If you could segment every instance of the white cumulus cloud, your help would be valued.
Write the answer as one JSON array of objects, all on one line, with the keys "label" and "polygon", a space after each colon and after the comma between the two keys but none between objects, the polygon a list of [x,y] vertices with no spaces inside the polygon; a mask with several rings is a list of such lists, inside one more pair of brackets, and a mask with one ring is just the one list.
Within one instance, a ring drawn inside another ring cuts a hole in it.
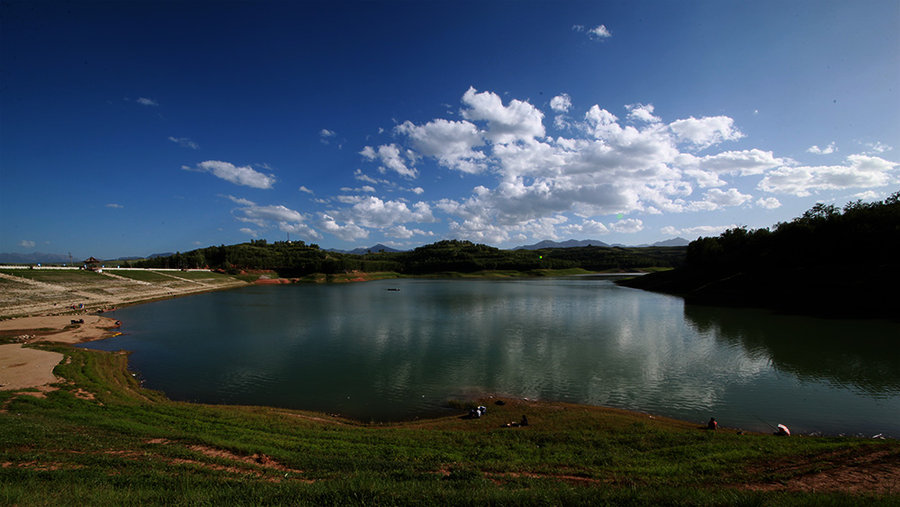
[{"label": "white cumulus cloud", "polygon": [[792,160],[775,157],[771,151],[765,151],[756,149],[737,151],[728,151],[702,157],[695,157],[689,154],[685,154],[680,157],[679,162],[688,166],[695,166],[701,169],[714,172],[718,174],[735,174],[743,176],[762,174],[769,170],[783,165],[792,164]]},{"label": "white cumulus cloud", "polygon": [[679,236],[698,237],[703,236],[705,237],[716,236],[727,230],[739,227],[738,225],[732,224],[730,225],[705,225],[681,228],[670,226],[663,227],[660,232],[667,236]]},{"label": "white cumulus cloud", "polygon": [[550,106],[554,111],[563,113],[568,112],[572,105],[571,98],[567,93],[563,93],[559,95],[552,98],[550,102]]},{"label": "white cumulus cloud", "polygon": [[734,188],[723,191],[717,188],[713,188],[705,193],[705,201],[714,205],[715,205],[715,209],[732,206],[739,206],[752,199],[752,195],[747,194],[743,194]]},{"label": "white cumulus cloud", "polygon": [[767,198],[759,198],[756,202],[757,206],[767,209],[774,209],[779,207],[783,204],[776,198],[772,197]]},{"label": "white cumulus cloud", "polygon": [[26,248],[34,248],[36,244],[34,241],[28,240],[22,240],[19,242],[19,246]]},{"label": "white cumulus cloud", "polygon": [[623,219],[610,224],[609,228],[614,232],[625,233],[635,233],[643,230],[643,222],[639,219]]},{"label": "white cumulus cloud", "polygon": [[849,156],[844,165],[814,166],[784,166],[769,172],[758,184],[759,189],[769,192],[805,196],[821,190],[842,190],[847,189],[885,186],[894,182],[893,172],[898,165],[879,157],[858,154]]},{"label": "white cumulus cloud", "polygon": [[468,121],[450,121],[443,119],[437,119],[420,126],[407,121],[395,128],[396,132],[407,135],[416,151],[424,155],[436,158],[441,165],[466,173],[479,173],[485,168],[483,161],[486,157],[483,152],[473,149],[484,145],[484,139],[476,126]]},{"label": "white cumulus cloud", "polygon": [[335,218],[327,214],[323,213],[319,217],[319,226],[328,233],[332,234],[345,241],[352,241],[367,238],[369,234],[367,230],[351,222],[339,224]]},{"label": "white cumulus cloud", "polygon": [[[231,211],[236,220],[254,225],[261,229],[276,227],[281,231],[297,234],[308,239],[321,239],[321,235],[307,223],[310,217],[302,213],[282,205],[260,205],[246,199],[228,195],[224,196],[239,206]],[[241,231],[250,234],[251,229],[244,227]]]},{"label": "white cumulus cloud", "polygon": [[629,113],[628,117],[633,120],[651,123],[655,123],[661,121],[661,119],[653,114],[654,110],[654,106],[651,104],[633,104],[625,106]]},{"label": "white cumulus cloud", "polygon": [[817,145],[813,145],[807,149],[807,152],[821,155],[835,153],[833,152],[837,151],[836,144],[833,140],[832,142],[828,144],[825,148],[821,148]]},{"label": "white cumulus cloud", "polygon": [[347,216],[348,220],[365,227],[387,227],[396,224],[413,222],[420,223],[435,222],[431,208],[426,202],[417,202],[410,208],[405,202],[393,200],[386,201],[374,196],[366,196],[358,199],[349,210],[343,211]]},{"label": "white cumulus cloud", "polygon": [[240,208],[237,218],[241,221],[252,223],[263,228],[268,222],[284,223],[289,224],[302,222],[304,218],[302,214],[296,211],[281,205],[267,205],[263,206],[255,205]]},{"label": "white cumulus cloud", "polygon": [[182,169],[200,172],[207,172],[217,177],[235,184],[254,188],[265,189],[272,188],[276,178],[271,174],[267,175],[257,171],[249,166],[236,166],[232,163],[221,161],[210,160],[198,163],[195,169],[188,166],[182,166]]},{"label": "white cumulus cloud", "polygon": [[880,194],[874,191],[865,191],[853,195],[852,198],[862,200],[874,200],[880,198]]},{"label": "white cumulus cloud", "polygon": [[601,39],[608,38],[612,36],[612,34],[606,26],[601,24],[601,25],[595,27],[587,31],[592,37]]},{"label": "white cumulus cloud", "polygon": [[379,160],[382,165],[379,169],[382,173],[386,173],[388,169],[402,176],[410,178],[415,178],[419,172],[413,167],[408,167],[400,149],[397,145],[392,143],[388,145],[382,145],[375,149],[370,146],[364,146],[366,147],[359,153],[369,160]]},{"label": "white cumulus cloud", "polygon": [[385,234],[389,237],[400,239],[409,239],[415,236],[420,236],[433,237],[434,233],[430,231],[426,231],[418,228],[409,229],[403,225],[397,225],[386,230]]},{"label": "white cumulus cloud", "polygon": [[600,221],[588,219],[584,219],[579,223],[568,223],[559,228],[559,234],[563,237],[587,237],[607,234],[610,233],[610,229],[607,225]]},{"label": "white cumulus cloud", "polygon": [[743,134],[735,128],[733,118],[722,116],[695,118],[693,116],[686,119],[680,119],[670,123],[669,127],[678,141],[688,143],[699,149],[703,149],[725,141],[736,140],[742,138]]},{"label": "white cumulus cloud", "polygon": [[[753,195],[756,191],[802,195],[821,190],[878,186],[896,181],[895,164],[876,156],[853,155],[841,166],[806,166],[762,148],[723,150],[718,145],[745,137],[730,116],[691,116],[670,121],[650,103],[640,102],[614,107],[595,104],[580,112],[573,108],[571,97],[560,95],[552,99],[550,107],[562,117],[563,134],[553,137],[546,134],[543,114],[529,102],[515,99],[503,100],[497,93],[470,88],[461,96],[461,119],[435,118],[427,122],[395,121],[394,143],[364,147],[360,153],[365,159],[381,164],[384,177],[376,179],[356,169],[354,178],[395,191],[416,191],[390,181],[393,177],[437,166],[455,170],[462,181],[471,180],[470,191],[412,205],[404,200],[388,200],[369,195],[341,195],[332,200],[344,207],[328,211],[335,223],[390,233],[391,237],[406,239],[415,230],[409,223],[446,221],[449,236],[495,244],[532,238],[547,239],[640,231],[645,226],[641,215],[716,211],[733,207],[772,209],[782,205],[776,197]],[[634,217],[616,221],[608,218],[622,214]],[[684,234],[700,233],[707,229],[682,230]],[[398,169],[389,169],[391,160]]]},{"label": "white cumulus cloud", "polygon": [[474,121],[487,121],[487,127],[485,137],[495,143],[508,143],[523,140],[528,140],[544,136],[545,130],[542,122],[543,113],[528,102],[513,99],[508,105],[504,106],[499,96],[491,92],[478,92],[471,86],[463,96],[462,101],[468,108],[461,111],[463,118]]}]

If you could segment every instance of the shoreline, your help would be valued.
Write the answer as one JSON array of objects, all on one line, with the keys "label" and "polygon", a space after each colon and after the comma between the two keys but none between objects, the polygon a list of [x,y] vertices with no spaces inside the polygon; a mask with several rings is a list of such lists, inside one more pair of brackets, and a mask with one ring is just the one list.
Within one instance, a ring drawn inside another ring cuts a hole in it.
[{"label": "shoreline", "polygon": [[[50,385],[61,381],[53,372],[54,368],[64,360],[64,355],[60,353],[24,347],[28,344],[46,342],[60,343],[69,345],[108,338],[116,335],[113,329],[119,328],[119,323],[114,319],[97,315],[86,315],[74,320],[71,315],[47,315],[18,318],[0,321],[0,335],[13,337],[13,343],[0,344],[0,391],[20,391],[35,388],[39,391],[25,391],[19,394],[39,395],[56,389]],[[72,321],[84,321],[74,325]]]}]

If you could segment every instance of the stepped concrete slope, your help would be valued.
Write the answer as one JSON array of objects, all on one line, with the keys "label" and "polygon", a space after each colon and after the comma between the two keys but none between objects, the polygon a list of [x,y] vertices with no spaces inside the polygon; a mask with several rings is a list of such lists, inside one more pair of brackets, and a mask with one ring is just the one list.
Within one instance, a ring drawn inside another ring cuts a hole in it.
[{"label": "stepped concrete slope", "polygon": [[126,304],[243,286],[247,283],[233,277],[209,271],[197,270],[186,271],[168,270],[115,269],[98,272],[75,269],[22,269],[0,266],[0,318],[80,312],[93,312]]}]

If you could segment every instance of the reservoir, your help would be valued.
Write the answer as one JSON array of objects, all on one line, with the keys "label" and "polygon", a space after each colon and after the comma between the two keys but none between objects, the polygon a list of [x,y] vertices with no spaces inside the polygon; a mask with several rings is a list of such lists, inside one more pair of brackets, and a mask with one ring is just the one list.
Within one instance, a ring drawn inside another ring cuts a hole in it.
[{"label": "reservoir", "polygon": [[122,336],[83,345],[95,349],[132,351],[128,366],[144,380],[146,387],[163,391],[172,399],[208,403],[259,405],[320,411],[372,422],[450,414],[447,401],[493,395],[618,407],[703,423],[715,416],[722,426],[764,431],[781,422],[798,433],[900,436],[900,323],[876,320],[842,320],[780,315],[760,310],[688,306],[681,298],[621,287],[603,276],[504,280],[401,279],[349,284],[255,286],[150,303],[121,309],[109,315],[122,321]]}]

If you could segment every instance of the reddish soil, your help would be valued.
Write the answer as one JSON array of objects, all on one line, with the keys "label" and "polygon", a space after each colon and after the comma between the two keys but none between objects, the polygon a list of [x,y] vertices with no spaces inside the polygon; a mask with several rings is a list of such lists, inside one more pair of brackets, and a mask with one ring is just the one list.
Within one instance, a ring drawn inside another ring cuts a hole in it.
[{"label": "reddish soil", "polygon": [[744,488],[757,491],[800,491],[804,492],[823,491],[844,492],[854,494],[863,494],[896,495],[900,494],[900,450],[894,449],[889,450],[861,447],[850,449],[844,449],[834,452],[806,458],[800,457],[772,461],[759,464],[753,467],[752,471],[759,475],[773,477],[768,481],[744,484]]}]

